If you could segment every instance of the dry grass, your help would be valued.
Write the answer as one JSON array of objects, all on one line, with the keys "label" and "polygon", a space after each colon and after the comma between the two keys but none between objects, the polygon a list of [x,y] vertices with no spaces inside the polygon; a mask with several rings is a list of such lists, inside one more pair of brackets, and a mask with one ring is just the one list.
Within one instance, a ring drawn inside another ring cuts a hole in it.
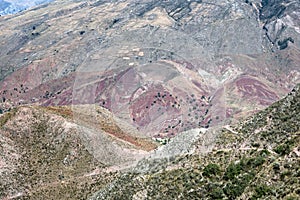
[{"label": "dry grass", "polygon": [[69,106],[51,106],[47,107],[41,107],[47,111],[50,111],[51,113],[59,115],[65,118],[70,119],[73,117],[73,112]]},{"label": "dry grass", "polygon": [[4,114],[0,117],[0,128],[2,128],[2,126],[6,124],[8,121],[14,117],[17,111],[17,108],[12,109],[11,111]]}]

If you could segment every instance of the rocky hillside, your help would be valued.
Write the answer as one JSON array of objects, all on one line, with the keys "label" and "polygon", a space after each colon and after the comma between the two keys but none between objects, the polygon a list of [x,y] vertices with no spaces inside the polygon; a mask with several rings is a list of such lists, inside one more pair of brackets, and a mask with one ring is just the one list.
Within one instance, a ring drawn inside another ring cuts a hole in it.
[{"label": "rocky hillside", "polygon": [[[268,108],[258,113],[237,125],[232,127],[226,126],[222,129],[216,141],[216,145],[212,151],[206,154],[188,154],[181,156],[177,156],[164,160],[158,160],[140,163],[148,170],[142,173],[134,169],[121,174],[117,179],[103,188],[90,199],[114,199],[118,198],[125,199],[234,199],[300,199],[299,181],[300,171],[300,118],[298,114],[300,111],[300,85],[298,85],[286,98],[274,104]],[[194,144],[199,147],[204,144],[199,141]]]},{"label": "rocky hillside", "polygon": [[152,150],[160,144],[140,136],[129,126],[117,119],[109,112],[100,108],[96,108],[97,114],[88,112],[87,106],[78,106],[74,110],[79,111],[84,107],[85,111],[82,115],[82,119],[72,117],[76,112],[67,107],[29,107],[25,106],[14,109],[0,117],[0,199],[11,199],[19,197],[33,199],[48,198],[50,194],[51,199],[76,199],[88,196],[103,184],[111,180],[113,176],[107,172],[114,172],[120,168],[130,167],[142,158],[148,155],[148,151]]},{"label": "rocky hillside", "polygon": [[[0,178],[0,192],[2,199],[114,199],[159,199],[163,198],[182,199],[192,199],[196,198],[207,199],[298,199],[300,195],[299,184],[300,128],[299,130],[300,84],[290,92],[288,96],[260,112],[233,126],[226,125],[214,130],[196,130],[179,134],[166,144],[151,151],[149,147],[155,148],[155,144],[135,135],[123,133],[121,137],[111,134],[117,129],[119,134],[125,129],[124,125],[106,111],[99,108],[90,110],[98,110],[96,120],[101,120],[106,115],[106,123],[90,123],[89,117],[94,114],[85,112],[82,120],[70,117],[76,112],[67,107],[21,107],[10,111],[0,117]],[[79,111],[84,107],[87,112],[86,106],[77,106],[75,110]]]},{"label": "rocky hillside", "polygon": [[[99,0],[56,0],[13,15],[0,16],[0,199],[210,199],[299,199],[299,143],[300,21],[300,1],[280,0],[175,0],[171,1],[159,0]],[[4,9],[14,1],[0,1],[0,8]],[[31,6],[35,1],[22,1]]]},{"label": "rocky hillside", "polygon": [[54,2],[21,14],[1,17],[0,86],[1,101],[0,110],[4,112],[19,105],[35,104],[49,106],[84,104],[96,104],[107,109],[115,115],[138,129],[149,137],[172,137],[181,132],[196,128],[206,128],[220,125],[248,115],[266,107],[287,94],[299,80],[299,66],[300,50],[298,1],[263,1],[221,0],[191,1],[181,0],[169,2],[165,1],[78,1],[65,0]]}]

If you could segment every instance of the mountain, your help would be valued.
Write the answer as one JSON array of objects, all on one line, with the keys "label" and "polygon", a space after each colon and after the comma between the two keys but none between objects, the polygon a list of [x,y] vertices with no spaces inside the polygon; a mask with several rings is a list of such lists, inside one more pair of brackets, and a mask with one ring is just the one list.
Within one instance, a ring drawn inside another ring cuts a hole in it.
[{"label": "mountain", "polygon": [[[2,198],[7,199],[142,199],[159,199],[163,198],[192,199],[196,198],[207,199],[295,199],[299,198],[299,178],[300,134],[299,123],[300,85],[298,84],[285,98],[275,103],[266,109],[234,125],[226,125],[218,129],[200,130],[192,130],[178,135],[165,145],[157,147],[154,151],[147,147],[155,147],[152,142],[140,137],[134,136],[139,145],[132,145],[129,140],[110,134],[111,129],[119,129],[123,126],[117,122],[109,122],[114,119],[106,117],[106,122],[115,126],[104,126],[103,124],[89,123],[88,116],[94,116],[87,112],[81,120],[74,122],[70,116],[71,112],[68,107],[21,107],[7,113],[0,118],[1,125],[0,188]],[[96,121],[109,113],[99,107],[96,111],[99,115]],[[79,106],[75,110],[80,111],[83,106]]]},{"label": "mountain", "polygon": [[[284,96],[299,80],[299,29],[298,14],[293,11],[300,5],[296,2],[289,3],[281,15],[267,17],[268,3],[261,4],[254,2],[235,1],[235,5],[228,1],[182,1],[171,2],[162,1],[145,1],[138,3],[134,1],[111,2],[107,1],[57,1],[15,16],[5,16],[1,18],[1,70],[0,79],[2,103],[1,110],[6,111],[15,106],[27,104],[49,105],[53,106],[79,104],[96,104],[109,109],[112,113],[151,137],[171,137],[181,132],[194,128],[214,126],[226,123],[262,109]],[[285,28],[279,30],[269,27],[278,27],[280,22]],[[270,41],[271,35],[277,36]],[[282,48],[283,42],[287,48]]]},{"label": "mountain", "polygon": [[[97,192],[91,199],[163,199],[167,198],[174,199],[299,199],[300,195],[299,191],[300,137],[299,111],[300,105],[300,85],[298,85],[287,97],[264,110],[252,116],[232,127],[226,126],[219,130],[215,146],[211,152],[204,154],[200,152],[172,157],[168,159],[152,160],[148,163],[144,161],[140,165],[149,169],[145,172],[140,172],[135,168],[131,171],[127,171],[122,174],[114,181]],[[199,151],[201,146],[210,144],[205,140],[196,142],[195,145]]]},{"label": "mountain", "polygon": [[[124,198],[142,199],[146,196],[160,199],[165,190],[179,198],[184,198],[191,192],[202,198],[224,198],[233,199],[259,195],[279,197],[297,196],[297,150],[289,150],[298,146],[298,95],[300,52],[300,5],[299,1],[279,0],[266,1],[256,0],[184,0],[168,1],[162,0],[124,1],[104,0],[98,1],[56,0],[15,14],[0,16],[0,136],[1,146],[0,167],[0,198],[57,199],[118,198],[119,192],[126,191]],[[278,178],[281,172],[265,171],[275,159],[281,169],[291,171],[282,176],[294,181]],[[186,178],[193,182],[188,186],[183,184],[181,178]],[[6,0],[1,8],[9,6]],[[165,187],[155,188],[163,183]],[[283,188],[284,183],[291,187]]]},{"label": "mountain", "polygon": [[35,6],[42,4],[48,3],[52,1],[53,0],[33,0],[35,1],[21,0],[16,1],[10,0],[0,0],[0,16],[3,15],[14,14],[22,11]]}]

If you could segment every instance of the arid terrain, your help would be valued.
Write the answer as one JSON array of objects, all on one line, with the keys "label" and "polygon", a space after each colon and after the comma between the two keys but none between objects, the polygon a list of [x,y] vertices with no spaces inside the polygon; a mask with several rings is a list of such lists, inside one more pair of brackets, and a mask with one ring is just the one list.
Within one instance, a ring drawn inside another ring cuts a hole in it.
[{"label": "arid terrain", "polygon": [[35,6],[48,3],[52,1],[53,0],[0,0],[0,15],[4,15],[13,14],[20,12]]},{"label": "arid terrain", "polygon": [[166,1],[162,0],[124,1],[105,0],[97,1],[56,0],[47,4],[37,5],[26,1],[27,10],[14,14],[0,16],[0,199],[167,199],[166,194],[170,194],[170,199],[270,199],[299,198],[299,120],[300,46],[300,2],[288,0],[182,0]]}]

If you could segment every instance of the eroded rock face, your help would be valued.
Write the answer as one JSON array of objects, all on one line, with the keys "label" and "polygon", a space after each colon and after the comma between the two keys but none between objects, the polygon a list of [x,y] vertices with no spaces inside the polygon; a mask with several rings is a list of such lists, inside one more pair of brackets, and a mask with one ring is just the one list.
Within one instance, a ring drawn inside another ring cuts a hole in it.
[{"label": "eroded rock face", "polygon": [[5,111],[20,104],[59,105],[84,104],[97,104],[108,109],[119,118],[132,125],[147,136],[168,137],[189,129],[219,125],[230,119],[261,109],[282,97],[299,81],[300,46],[299,41],[299,3],[295,1],[266,1],[216,0],[140,1],[89,1],[85,2],[69,1],[54,2],[48,5],[30,12],[25,12],[20,16],[1,17],[1,71],[0,75],[1,97],[1,109]]},{"label": "eroded rock face", "polygon": [[265,35],[267,39],[272,44],[271,48],[274,49],[275,48],[282,50],[287,48],[289,44],[294,44],[296,41],[296,44],[299,48],[299,34],[300,32],[299,27],[300,23],[299,18],[300,14],[299,12],[300,6],[299,2],[295,1],[295,2],[287,0],[275,0],[271,1],[262,1],[260,12],[260,16],[259,16],[261,20],[264,24]]}]

